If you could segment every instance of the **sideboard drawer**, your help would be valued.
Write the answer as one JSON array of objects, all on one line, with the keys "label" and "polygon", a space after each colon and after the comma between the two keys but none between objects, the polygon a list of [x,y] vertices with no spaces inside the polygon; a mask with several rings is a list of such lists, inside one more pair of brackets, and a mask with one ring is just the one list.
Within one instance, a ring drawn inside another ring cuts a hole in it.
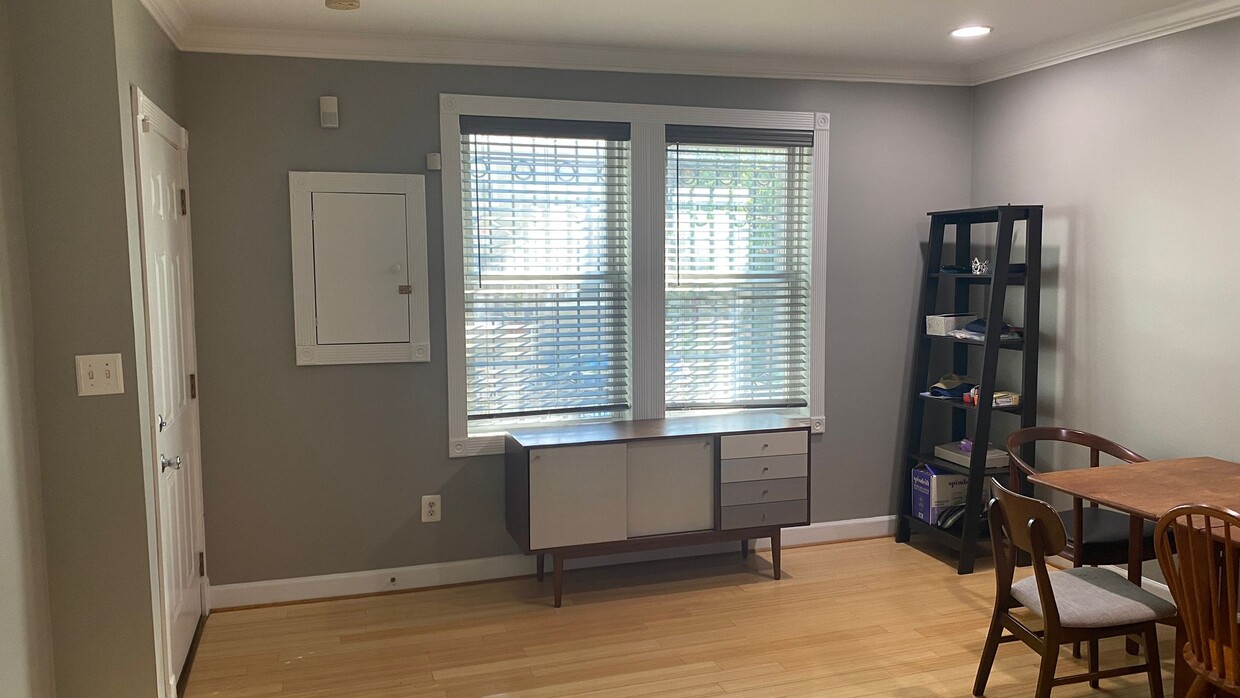
[{"label": "sideboard drawer", "polygon": [[721,483],[792,478],[803,478],[807,476],[808,460],[806,454],[796,455],[721,460]]},{"label": "sideboard drawer", "polygon": [[807,479],[803,477],[782,479],[727,483],[721,484],[720,502],[722,506],[731,506],[772,502],[802,500],[807,498]]},{"label": "sideboard drawer", "polygon": [[781,525],[802,524],[808,522],[808,500],[791,501],[721,507],[721,528],[725,530]]},{"label": "sideboard drawer", "polygon": [[808,436],[806,431],[798,430],[796,431],[756,433],[721,437],[721,458],[726,459],[748,458],[797,454],[804,454],[808,452]]}]

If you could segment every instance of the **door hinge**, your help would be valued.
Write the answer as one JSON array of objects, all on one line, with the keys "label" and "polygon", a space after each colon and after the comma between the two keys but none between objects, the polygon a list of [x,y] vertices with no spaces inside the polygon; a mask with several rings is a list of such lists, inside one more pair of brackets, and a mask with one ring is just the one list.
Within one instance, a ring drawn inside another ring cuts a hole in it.
[{"label": "door hinge", "polygon": [[189,387],[190,399],[197,399],[197,383],[196,374],[189,374]]},{"label": "door hinge", "polygon": [[181,215],[183,216],[187,215],[187,189],[180,189],[179,192]]},{"label": "door hinge", "polygon": [[205,552],[198,552],[198,572],[200,577],[205,577]]}]

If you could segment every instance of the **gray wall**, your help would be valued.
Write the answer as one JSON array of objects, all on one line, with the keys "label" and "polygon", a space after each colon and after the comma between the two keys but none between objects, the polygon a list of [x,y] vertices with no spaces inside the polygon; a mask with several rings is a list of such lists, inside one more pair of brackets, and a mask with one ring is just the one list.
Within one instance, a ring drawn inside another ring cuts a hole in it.
[{"label": "gray wall", "polygon": [[1199,28],[976,88],[973,202],[1028,201],[1046,203],[1045,237],[1059,260],[1044,297],[1045,360],[1041,379],[1043,423],[1065,423],[1104,434],[1151,458],[1207,454],[1240,461],[1240,391],[1240,329],[1232,303],[1240,294],[1240,235],[1236,234],[1236,203],[1240,198],[1240,133],[1234,116],[1240,112],[1240,20]]},{"label": "gray wall", "polygon": [[[147,497],[140,412],[135,323],[132,213],[128,209],[133,187],[125,175],[132,175],[127,84],[131,79],[151,82],[143,86],[167,99],[175,77],[175,52],[136,0],[59,0],[14,6],[15,81],[34,322],[34,390],[38,417],[56,688],[61,696],[153,696],[158,684],[148,548]],[[73,355],[117,351],[124,355],[126,394],[82,399],[76,396]]]},{"label": "gray wall", "polygon": [[[1068,425],[1105,435],[1152,459],[1202,455],[1240,461],[1240,391],[1240,328],[1233,303],[1240,295],[1240,237],[1236,231],[1236,202],[1240,200],[1240,134],[1235,117],[1240,111],[1240,21],[1230,20],[978,87],[975,92],[973,202],[1028,201],[1046,203],[1045,242],[1059,261],[1044,292],[1040,422]],[[1066,467],[1086,464],[1084,457],[1057,450],[1043,467]],[[1144,572],[1158,578],[1157,567],[1150,562]]]},{"label": "gray wall", "polygon": [[33,332],[17,150],[17,136],[12,87],[9,0],[0,0],[0,561],[0,636],[0,676],[4,676],[5,692],[15,698],[34,698],[52,695],[52,660],[43,545],[33,380]]},{"label": "gray wall", "polygon": [[[441,209],[438,174],[428,176],[433,363],[299,368],[294,365],[287,172],[291,170],[422,172],[425,153],[439,150],[438,95],[442,92],[827,112],[832,114],[829,211],[827,434],[814,444],[815,521],[886,515],[890,510],[920,256],[916,240],[925,234],[925,211],[968,204],[971,149],[971,91],[954,88],[413,65],[197,54],[182,56],[182,98],[191,140],[191,170],[207,536],[211,582],[222,584],[392,567],[516,552],[504,528],[501,458],[448,459]],[[318,128],[317,98],[325,93],[340,96],[342,127],[332,132]],[[433,526],[419,523],[419,496],[441,491],[445,518]]]}]

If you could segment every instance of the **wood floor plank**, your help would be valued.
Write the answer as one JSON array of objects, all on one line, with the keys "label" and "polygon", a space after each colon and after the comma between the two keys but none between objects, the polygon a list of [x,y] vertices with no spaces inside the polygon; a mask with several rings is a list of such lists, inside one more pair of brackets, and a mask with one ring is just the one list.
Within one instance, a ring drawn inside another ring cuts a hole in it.
[{"label": "wood floor plank", "polygon": [[[207,622],[187,691],[188,698],[459,697],[502,695],[520,698],[674,696],[789,696],[955,698],[969,694],[993,599],[994,577],[984,563],[974,575],[959,577],[938,553],[878,539],[785,550],[783,580],[770,580],[769,554],[728,555],[569,571],[563,609],[550,608],[550,584],[523,579],[445,589],[214,613]],[[1001,646],[988,689],[989,698],[1028,697],[1037,673],[1037,655],[1018,643]],[[1103,681],[1107,698],[1132,698],[1149,695],[1143,676]],[[1120,640],[1103,643],[1103,666],[1132,663]],[[1083,698],[1096,693],[1085,684],[1056,688],[1055,698]],[[1161,638],[1165,685],[1171,686],[1170,631]],[[1060,672],[1076,672],[1085,666],[1064,652]]]}]

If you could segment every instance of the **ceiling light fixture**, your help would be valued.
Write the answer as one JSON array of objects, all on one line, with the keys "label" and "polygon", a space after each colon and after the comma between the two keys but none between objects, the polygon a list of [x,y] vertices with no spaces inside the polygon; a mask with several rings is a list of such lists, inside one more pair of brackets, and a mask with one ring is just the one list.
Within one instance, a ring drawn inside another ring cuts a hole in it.
[{"label": "ceiling light fixture", "polygon": [[966,26],[957,29],[951,32],[951,36],[958,38],[973,38],[987,35],[992,32],[992,28],[987,26]]},{"label": "ceiling light fixture", "polygon": [[356,10],[360,8],[361,4],[361,0],[325,0],[325,4],[327,8],[335,10]]}]

